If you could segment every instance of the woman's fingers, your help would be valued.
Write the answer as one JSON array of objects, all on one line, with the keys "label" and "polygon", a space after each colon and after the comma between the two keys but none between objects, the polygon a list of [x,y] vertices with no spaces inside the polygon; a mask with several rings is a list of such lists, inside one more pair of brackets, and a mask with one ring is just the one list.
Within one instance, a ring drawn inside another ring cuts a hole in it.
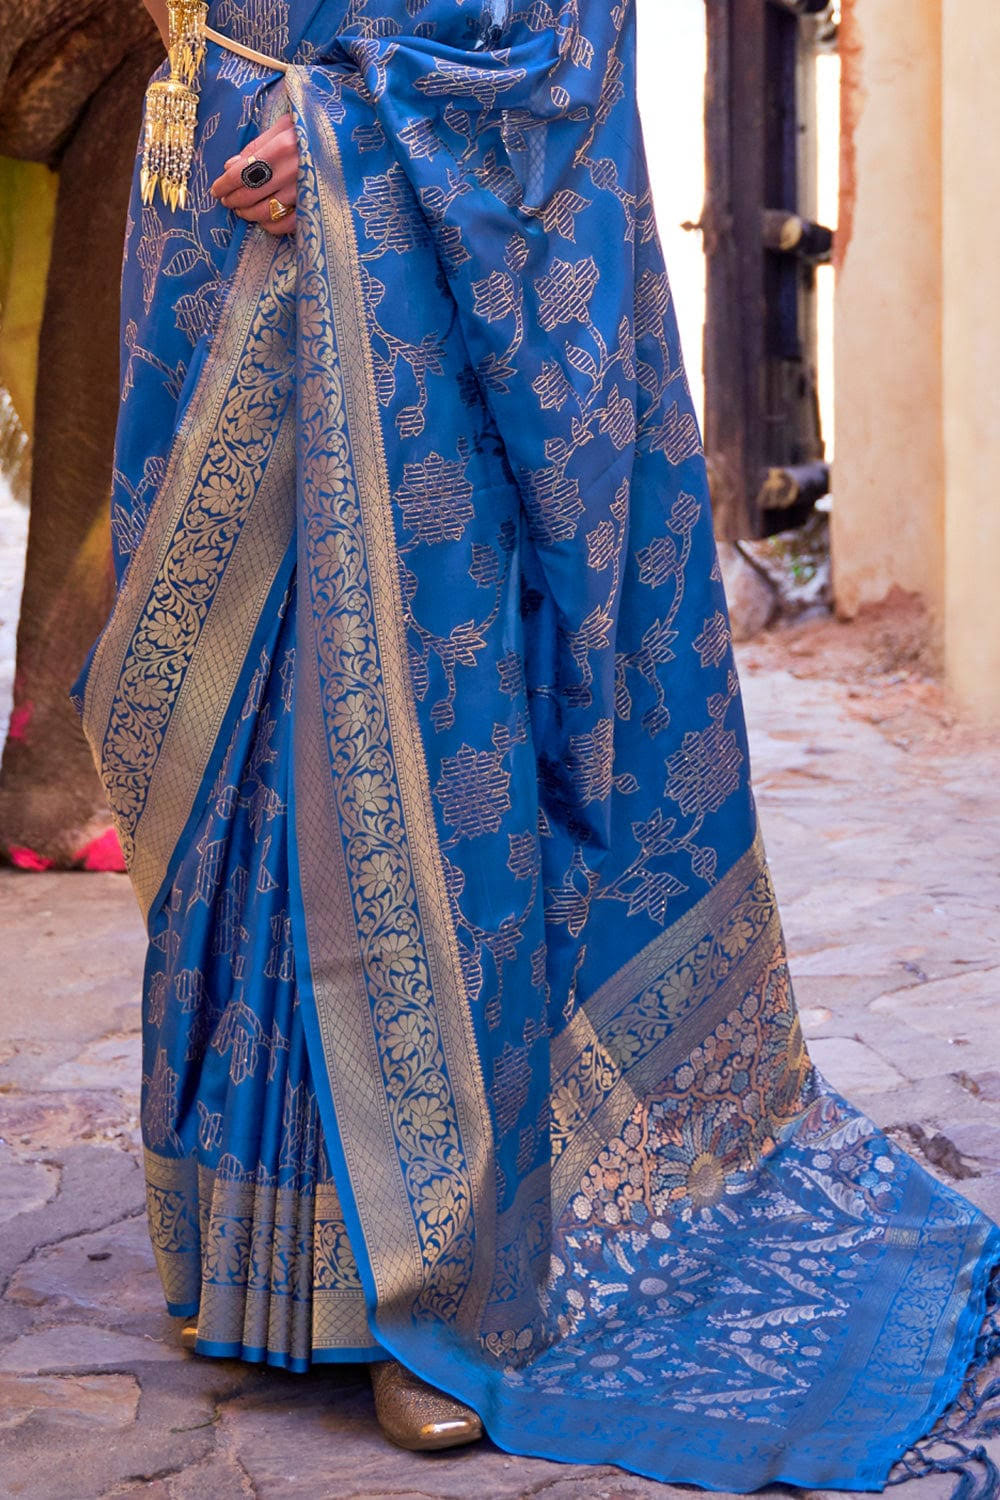
[{"label": "woman's fingers", "polygon": [[[280,187],[286,185],[290,175],[293,180],[297,171],[298,148],[296,135],[289,115],[285,115],[270,128],[248,144],[238,155],[229,158],[223,171],[211,184],[211,192],[230,207],[240,209],[274,192],[276,184]],[[257,189],[247,188],[242,182],[241,173],[251,155],[271,166],[274,175],[268,183]]]},{"label": "woman's fingers", "polygon": [[271,202],[279,202],[283,207],[294,208],[294,204],[278,195],[273,195],[267,199],[259,203],[251,205],[241,211],[237,211],[240,217],[252,222],[268,223],[273,222],[280,222],[282,216],[279,215],[277,221],[271,213]]},{"label": "woman's fingers", "polygon": [[289,130],[294,133],[294,127],[291,114],[287,111],[277,118],[272,125],[260,133],[255,142],[250,144],[251,151],[254,145],[258,144],[266,146],[271,140]]},{"label": "woman's fingers", "polygon": [[[211,191],[227,207],[244,219],[260,224],[269,234],[285,234],[294,232],[298,161],[298,144],[290,114],[286,114],[245,147],[243,151],[227,160],[224,172],[211,184]],[[243,184],[241,174],[251,156],[269,165],[272,175],[266,183],[256,188],[248,188]],[[271,213],[271,205],[275,201],[292,211],[275,219]]]},{"label": "woman's fingers", "polygon": [[245,145],[241,151],[230,156],[225,163],[225,170],[212,186],[216,191],[216,185],[225,182],[233,183],[239,181],[239,173],[249,156],[254,155],[261,159],[270,160],[269,152],[287,138],[295,141],[295,135],[290,114],[285,113],[275,123],[257,137]]},{"label": "woman's fingers", "polygon": [[255,189],[241,188],[224,196],[221,200],[225,206],[245,215],[248,209],[275,197],[284,202],[294,201],[296,193],[297,179],[297,159],[274,163],[272,178],[262,187]]},{"label": "woman's fingers", "polygon": [[275,222],[263,221],[261,227],[270,234],[275,235],[291,234],[295,232],[296,220],[295,211]]},{"label": "woman's fingers", "polygon": [[258,160],[265,161],[271,167],[272,175],[267,182],[257,187],[249,188],[243,184],[239,174],[241,166],[236,167],[237,179],[235,187],[219,195],[223,203],[228,207],[240,209],[265,197],[280,192],[296,182],[298,166],[298,154],[293,142],[292,147],[282,144],[269,147],[267,157],[258,156]]},{"label": "woman's fingers", "polygon": [[[294,232],[295,218],[294,202],[273,195],[263,202],[252,205],[241,211],[237,211],[240,217],[258,224],[273,235]],[[290,208],[291,212],[275,218],[270,211],[272,202],[279,202],[284,207]]]},{"label": "woman's fingers", "polygon": [[[256,151],[248,152],[221,176],[213,186],[213,193],[228,207],[240,209],[295,182],[297,176],[298,154],[292,137],[291,143],[273,143],[268,147],[266,156]],[[271,168],[272,175],[267,182],[257,187],[248,187],[242,182],[241,173],[251,154]]]}]

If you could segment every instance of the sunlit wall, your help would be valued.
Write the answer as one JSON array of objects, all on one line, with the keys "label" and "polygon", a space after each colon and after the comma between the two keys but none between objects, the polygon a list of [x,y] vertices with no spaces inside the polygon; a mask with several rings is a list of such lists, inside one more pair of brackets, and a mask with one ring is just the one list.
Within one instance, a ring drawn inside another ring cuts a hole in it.
[{"label": "sunlit wall", "polygon": [[705,0],[637,0],[639,99],[657,217],[675,301],[687,371],[699,413],[703,411],[702,334],[705,288],[704,259],[700,233],[682,230],[681,223],[698,221],[704,197],[704,142]]}]

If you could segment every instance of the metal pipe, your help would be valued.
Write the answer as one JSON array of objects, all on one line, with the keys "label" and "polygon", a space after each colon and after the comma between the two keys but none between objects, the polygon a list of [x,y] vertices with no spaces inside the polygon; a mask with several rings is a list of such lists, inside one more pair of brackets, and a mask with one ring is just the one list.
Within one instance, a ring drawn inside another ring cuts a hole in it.
[{"label": "metal pipe", "polygon": [[785,210],[764,210],[762,217],[762,237],[765,248],[777,252],[796,255],[814,262],[828,261],[832,253],[834,235],[833,230]]},{"label": "metal pipe", "polygon": [[798,15],[817,15],[829,9],[829,0],[770,0],[775,4]]},{"label": "metal pipe", "polygon": [[826,461],[815,461],[805,464],[771,468],[766,471],[756,501],[763,510],[784,510],[800,503],[812,503],[829,493],[830,469]]}]

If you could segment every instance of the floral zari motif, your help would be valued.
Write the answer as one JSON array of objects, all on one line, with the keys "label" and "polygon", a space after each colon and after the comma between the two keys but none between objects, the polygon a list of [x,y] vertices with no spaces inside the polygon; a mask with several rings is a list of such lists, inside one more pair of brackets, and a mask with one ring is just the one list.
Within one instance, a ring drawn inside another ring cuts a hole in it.
[{"label": "floral zari motif", "polygon": [[[733,1490],[771,1483],[874,1488],[952,1396],[971,1355],[998,1238],[984,1217],[920,1169],[816,1074],[803,1043],[752,795],[740,693],[715,551],[704,462],[655,226],[635,107],[634,6],[583,0],[368,0],[254,6],[226,0],[211,24],[292,64],[282,82],[209,44],[189,204],[131,217],[125,280],[123,402],[114,482],[119,602],[80,682],[85,718],[150,927],[144,1018],[143,1120],[153,1241],[172,1312],[198,1319],[200,1351],[288,1364],[394,1356],[476,1405],[504,1446]],[[204,191],[222,161],[287,103],[298,129],[301,163],[294,244],[236,224]]]}]

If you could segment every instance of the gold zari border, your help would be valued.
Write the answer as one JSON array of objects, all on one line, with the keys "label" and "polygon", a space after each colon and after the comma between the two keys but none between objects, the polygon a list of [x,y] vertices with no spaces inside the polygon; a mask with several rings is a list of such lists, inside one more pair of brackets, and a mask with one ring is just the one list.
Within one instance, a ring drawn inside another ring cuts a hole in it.
[{"label": "gold zari border", "polygon": [[[294,413],[289,403],[275,433],[250,446],[240,434],[249,393],[265,381],[281,400],[279,370],[260,370],[258,340],[284,322],[285,378],[290,383],[292,354],[288,324],[294,291],[294,261],[291,250],[259,231],[250,233],[227,297],[217,333],[173,441],[164,479],[91,664],[85,691],[83,727],[102,778],[141,910],[148,914],[196,798],[265,603],[291,546],[294,524]],[[195,530],[205,524],[211,515],[218,538],[203,550],[198,563],[217,575],[203,618],[178,589],[178,576],[192,587],[190,547]],[[228,487],[232,505],[220,509],[220,487]],[[157,710],[150,715],[146,694],[156,694]],[[270,342],[270,352],[281,354],[281,338]]]},{"label": "gold zari border", "polygon": [[637,955],[587,1000],[552,1047],[552,1214],[557,1219],[587,1167],[640,1101],[666,1074],[685,1060],[753,985],[781,941],[780,923],[759,829],[750,848],[715,886],[681,919]]},{"label": "gold zari border", "polygon": [[762,836],[758,826],[752,844],[718,882],[682,917],[650,942],[581,1004],[570,1023],[552,1042],[551,1069],[553,1080],[569,1068],[585,1047],[601,1035],[615,1016],[646,989],[660,981],[701,937],[715,932],[730,919],[733,909],[744,893],[766,869]]},{"label": "gold zari border", "polygon": [[[534,1224],[538,1234],[561,1217],[587,1169],[647,1094],[688,1057],[756,984],[782,946],[780,922],[759,828],[751,846],[729,871],[688,913],[609,978],[578,1010],[571,1024],[552,1041],[550,1078],[554,1109],[559,1110],[560,1090],[571,1094],[576,1104],[572,1119],[564,1116],[562,1134],[555,1121],[553,1156],[520,1183],[514,1199],[497,1218],[498,1245],[522,1242],[526,1224]],[[510,1304],[493,1291],[486,1326],[492,1326]],[[697,982],[670,990],[680,974],[697,969]],[[647,995],[653,1014],[630,1028],[630,1018],[641,1012]],[[618,1040],[622,1033],[630,1037],[628,1050]],[[752,906],[752,921],[747,923],[747,905]]]},{"label": "gold zari border", "polygon": [[[341,589],[346,597],[370,597],[375,636],[362,668],[368,693],[379,701],[367,764],[397,793],[405,832],[397,892],[399,928],[412,938],[410,988],[429,1050],[440,1049],[438,1096],[456,1142],[446,1167],[454,1208],[446,1229],[414,1208],[414,1184],[427,1165],[409,1159],[387,1082],[394,1070],[370,1010],[367,991],[369,933],[331,921],[332,911],[355,911],[351,872],[331,852],[343,848],[344,824],[339,809],[351,802],[353,766],[341,775],[333,767],[316,660],[322,660],[329,673],[323,691],[335,694],[338,628],[326,602],[317,607],[304,584],[298,607],[303,637],[296,751],[300,867],[313,985],[326,1060],[343,1146],[381,1307],[408,1317],[420,1296],[456,1298],[455,1321],[475,1331],[489,1290],[494,1242],[495,1194],[493,1134],[445,882],[407,654],[395,534],[356,236],[337,139],[322,108],[309,103],[307,74],[293,68],[285,78],[288,95],[306,126],[314,160],[301,177],[297,235],[310,266],[309,290],[335,340],[307,350],[303,385],[315,384],[327,424],[325,451],[318,456],[315,484],[308,456],[302,459],[305,541],[309,542],[311,492],[328,508],[330,449],[336,447],[340,469],[333,528],[342,566]],[[310,574],[307,558],[300,556],[300,580]]]},{"label": "gold zari border", "polygon": [[189,1158],[169,1158],[145,1151],[149,1230],[166,1299],[174,1305],[198,1303],[198,1337],[206,1342],[242,1346],[304,1361],[323,1351],[374,1349],[377,1345],[369,1330],[363,1293],[355,1269],[332,1263],[327,1246],[343,1236],[343,1215],[333,1183],[317,1183],[313,1192],[226,1178]]}]

